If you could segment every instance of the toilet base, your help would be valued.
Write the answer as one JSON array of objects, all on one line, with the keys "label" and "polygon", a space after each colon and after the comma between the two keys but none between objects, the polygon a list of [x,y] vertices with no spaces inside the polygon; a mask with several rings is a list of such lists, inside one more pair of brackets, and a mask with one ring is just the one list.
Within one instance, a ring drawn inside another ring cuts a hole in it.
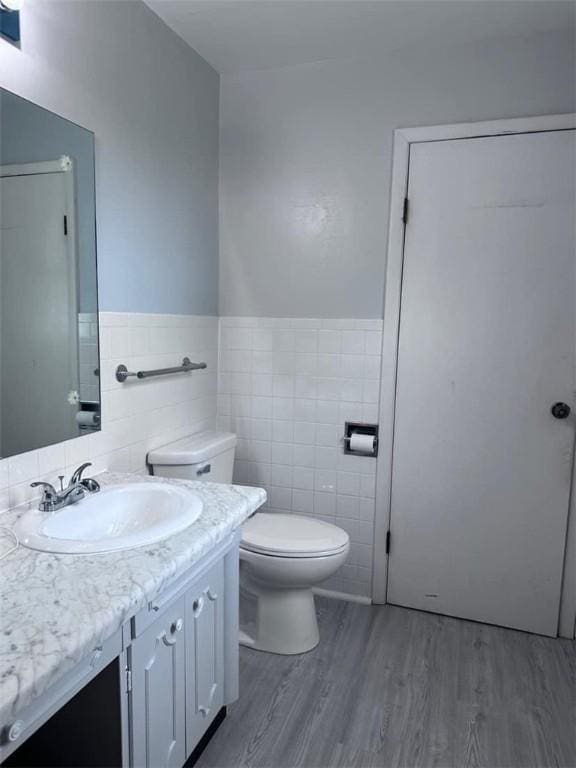
[{"label": "toilet base", "polygon": [[242,593],[250,596],[255,603],[256,611],[254,629],[251,633],[245,627],[240,640],[241,644],[259,650],[282,655],[294,655],[311,651],[319,643],[319,633],[313,592],[313,588],[333,575],[346,560],[349,549],[349,541],[342,548],[332,553],[302,557],[262,554],[240,546],[240,588]]},{"label": "toilet base", "polygon": [[319,644],[319,634],[313,593],[311,589],[282,589],[268,590],[262,585],[252,583],[246,590],[257,602],[257,619],[254,624],[246,625],[240,633],[240,644],[253,649],[283,655],[296,655],[310,651]]}]

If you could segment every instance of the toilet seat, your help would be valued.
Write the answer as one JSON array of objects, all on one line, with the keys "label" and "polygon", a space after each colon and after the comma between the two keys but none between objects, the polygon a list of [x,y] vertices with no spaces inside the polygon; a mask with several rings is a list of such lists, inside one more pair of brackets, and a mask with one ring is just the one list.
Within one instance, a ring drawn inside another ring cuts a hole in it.
[{"label": "toilet seat", "polygon": [[278,513],[257,513],[243,525],[240,548],[259,554],[282,558],[314,558],[334,556],[348,549],[349,537],[345,531],[332,524],[304,516]]}]

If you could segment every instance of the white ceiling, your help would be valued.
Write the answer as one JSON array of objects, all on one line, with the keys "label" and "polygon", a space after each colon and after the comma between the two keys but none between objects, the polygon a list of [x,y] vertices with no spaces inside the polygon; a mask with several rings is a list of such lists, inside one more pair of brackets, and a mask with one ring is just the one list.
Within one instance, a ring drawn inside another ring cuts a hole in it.
[{"label": "white ceiling", "polygon": [[574,27],[576,3],[571,1],[543,0],[146,0],[147,4],[179,35],[218,71],[225,72],[272,68],[323,60],[375,56],[384,51],[415,44],[440,45],[466,43],[502,35],[525,35]]}]

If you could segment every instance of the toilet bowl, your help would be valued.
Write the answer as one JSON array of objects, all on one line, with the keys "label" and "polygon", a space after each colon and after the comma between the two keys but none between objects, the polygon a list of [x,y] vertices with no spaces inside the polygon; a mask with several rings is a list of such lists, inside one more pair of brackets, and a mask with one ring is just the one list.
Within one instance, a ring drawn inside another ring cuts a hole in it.
[{"label": "toilet bowl", "polygon": [[258,650],[287,655],[304,653],[314,648],[319,643],[319,632],[312,588],[334,574],[346,560],[350,546],[348,534],[337,526],[304,516],[275,513],[258,513],[244,524],[240,548],[240,575],[241,589],[256,600],[256,621],[250,628],[242,627],[240,643]]}]

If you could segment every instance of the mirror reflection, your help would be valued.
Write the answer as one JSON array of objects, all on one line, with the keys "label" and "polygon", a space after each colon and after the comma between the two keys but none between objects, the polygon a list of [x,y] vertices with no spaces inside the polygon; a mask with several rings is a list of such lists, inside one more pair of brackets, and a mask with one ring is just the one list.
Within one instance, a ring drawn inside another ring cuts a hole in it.
[{"label": "mirror reflection", "polygon": [[99,429],[100,414],[94,172],[94,138],[93,133],[0,88],[0,457],[7,457],[75,437]]}]

